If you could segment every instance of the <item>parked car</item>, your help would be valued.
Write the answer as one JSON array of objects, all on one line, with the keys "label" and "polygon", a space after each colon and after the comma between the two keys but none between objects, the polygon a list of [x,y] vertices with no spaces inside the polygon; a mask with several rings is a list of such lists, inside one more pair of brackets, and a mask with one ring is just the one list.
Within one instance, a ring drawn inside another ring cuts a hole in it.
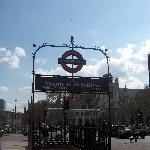
[{"label": "parked car", "polygon": [[114,137],[118,137],[118,130],[119,126],[117,125],[112,125],[111,128],[111,136]]},{"label": "parked car", "polygon": [[135,131],[137,135],[137,137],[141,137],[143,140],[147,134],[148,136],[148,127],[146,125],[142,124],[136,124],[135,126],[134,124]]},{"label": "parked car", "polygon": [[124,125],[120,125],[119,127],[118,125],[118,137],[121,138],[129,138],[132,134],[131,128],[128,127]]},{"label": "parked car", "polygon": [[148,126],[148,135],[150,135],[150,126]]}]

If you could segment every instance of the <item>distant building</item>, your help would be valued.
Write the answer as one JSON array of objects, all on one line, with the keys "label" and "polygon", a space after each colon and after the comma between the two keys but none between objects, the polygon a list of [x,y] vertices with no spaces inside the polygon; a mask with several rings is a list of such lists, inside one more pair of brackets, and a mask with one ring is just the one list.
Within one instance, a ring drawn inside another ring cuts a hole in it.
[{"label": "distant building", "polygon": [[128,89],[125,85],[125,88],[119,88],[119,102],[120,104],[126,102],[132,101],[137,94],[139,92],[143,90],[144,89]]},{"label": "distant building", "polygon": [[[80,94],[76,95],[74,94],[75,99],[70,102],[70,108],[75,109],[93,109],[98,110],[98,109],[102,112],[101,115],[101,119],[106,120],[108,119],[109,99],[109,93],[102,93],[98,94]],[[117,121],[117,114],[118,116],[117,110],[119,102],[119,87],[118,78],[116,78],[114,83],[112,79],[109,85],[110,91],[110,99],[111,117],[113,122],[116,123]]]},{"label": "distant building", "polygon": [[[67,117],[69,118],[68,123],[74,122],[75,125],[94,124],[96,124],[103,121],[108,119],[109,100],[109,96],[108,92],[107,94],[100,93],[102,94],[73,94],[73,99],[70,99],[70,108],[68,112]],[[111,114],[111,118],[113,123],[117,123],[118,119],[118,114],[117,110],[119,102],[119,87],[118,78],[116,78],[114,83],[112,80],[109,86],[110,88],[110,102]],[[63,112],[62,108],[48,108],[48,114],[47,118],[49,118],[48,121],[51,124],[62,124],[63,122]]]},{"label": "distant building", "polygon": [[0,128],[2,128],[7,122],[7,114],[5,112],[6,105],[6,101],[2,99],[0,99]]},{"label": "distant building", "polygon": [[5,111],[6,107],[6,101],[2,99],[0,99],[0,111]]},{"label": "distant building", "polygon": [[0,99],[0,128],[4,128],[6,126],[4,125],[9,125],[10,127],[14,126],[19,129],[21,128],[21,119],[22,113],[17,112],[15,115],[15,112],[7,111],[6,110],[6,101],[2,99]]},{"label": "distant building", "polygon": [[68,116],[68,124],[71,125],[83,126],[86,125],[97,125],[101,123],[101,117],[103,112],[99,109],[71,109],[70,111],[69,109]]}]

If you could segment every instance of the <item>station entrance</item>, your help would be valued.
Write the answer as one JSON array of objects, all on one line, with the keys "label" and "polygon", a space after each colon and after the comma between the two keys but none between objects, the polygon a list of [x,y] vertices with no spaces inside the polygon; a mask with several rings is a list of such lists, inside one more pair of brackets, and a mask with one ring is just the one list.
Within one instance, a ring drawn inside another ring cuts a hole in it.
[{"label": "station entrance", "polygon": [[[31,141],[31,145],[32,149],[47,149],[53,147],[63,146],[72,147],[72,146],[78,148],[82,150],[111,150],[111,133],[110,110],[110,100],[109,81],[110,77],[109,70],[109,58],[107,54],[107,50],[102,50],[96,47],[92,48],[83,47],[83,46],[74,45],[74,39],[71,35],[71,40],[69,45],[65,44],[63,45],[51,45],[44,43],[35,50],[33,54],[33,69],[32,73],[33,77],[32,89],[31,114],[30,134],[29,139]],[[108,103],[109,105],[107,121],[105,123],[103,120],[101,124],[93,125],[86,124],[82,125],[71,125],[67,124],[66,118],[67,114],[70,110],[69,105],[69,98],[75,94],[85,94],[83,95],[90,94],[96,94],[94,95],[104,94],[108,95]],[[41,135],[36,126],[35,128],[34,111],[34,96],[36,92],[53,93],[61,93],[65,94],[63,102],[64,105],[62,109],[63,109],[64,123],[62,127],[49,127],[49,134],[45,136]],[[58,60],[58,64],[60,64],[65,71],[71,73],[71,76],[52,75],[48,75],[36,74],[34,66],[35,58],[36,54],[40,49],[48,46],[51,47],[59,47],[68,48],[69,50],[64,53]],[[92,50],[101,52],[105,56],[106,60],[107,68],[108,72],[106,77],[89,77],[75,76],[74,74],[81,70],[84,64],[86,66],[86,60],[84,60],[82,55],[74,49],[88,50]],[[58,135],[58,128],[59,130],[59,138]],[[55,138],[53,137],[55,132]]]}]

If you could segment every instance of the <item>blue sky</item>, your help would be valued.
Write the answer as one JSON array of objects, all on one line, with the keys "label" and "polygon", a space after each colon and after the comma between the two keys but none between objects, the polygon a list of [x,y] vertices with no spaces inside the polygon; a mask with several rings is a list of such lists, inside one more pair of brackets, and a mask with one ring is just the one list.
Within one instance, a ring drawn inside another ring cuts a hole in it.
[{"label": "blue sky", "polygon": [[[148,84],[147,56],[150,52],[150,2],[149,0],[79,0],[12,0],[14,1],[6,0],[1,0],[0,3],[0,81],[0,98],[7,100],[7,110],[12,110],[14,106],[14,100],[17,99],[18,111],[23,111],[23,105],[27,106],[27,100],[29,100],[31,96],[31,84],[32,80],[31,76],[32,70],[32,52],[36,49],[32,47],[33,42],[38,46],[46,42],[49,44],[61,45],[64,43],[69,44],[71,35],[75,36],[74,37],[75,44],[90,47],[98,46],[101,48],[107,48],[110,59],[110,71],[115,78],[118,76],[120,87],[127,85],[128,88],[143,88],[144,84]],[[57,60],[67,49],[46,47],[40,50],[36,57],[36,73],[51,74],[69,75],[58,65]],[[97,52],[84,50],[79,51],[87,61],[87,65],[76,75],[89,76],[102,76],[106,71],[106,63],[103,55]],[[42,98],[42,96],[37,94],[36,99]]]}]

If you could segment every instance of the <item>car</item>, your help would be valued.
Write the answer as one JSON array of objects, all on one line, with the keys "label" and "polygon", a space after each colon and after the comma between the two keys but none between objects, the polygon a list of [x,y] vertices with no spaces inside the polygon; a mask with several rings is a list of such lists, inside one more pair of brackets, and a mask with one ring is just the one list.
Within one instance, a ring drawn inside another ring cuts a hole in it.
[{"label": "car", "polygon": [[117,137],[118,135],[118,127],[120,126],[116,125],[112,125],[111,128],[111,136],[113,137]]},{"label": "car", "polygon": [[129,138],[132,134],[132,132],[130,127],[124,125],[120,125],[119,127],[118,125],[118,138]]},{"label": "car", "polygon": [[150,135],[150,126],[146,127],[148,128],[148,135]]},{"label": "car", "polygon": [[142,124],[135,124],[133,127],[135,128],[135,132],[137,136],[137,137],[141,137],[143,140],[147,134],[148,136],[148,127],[146,125]]}]

